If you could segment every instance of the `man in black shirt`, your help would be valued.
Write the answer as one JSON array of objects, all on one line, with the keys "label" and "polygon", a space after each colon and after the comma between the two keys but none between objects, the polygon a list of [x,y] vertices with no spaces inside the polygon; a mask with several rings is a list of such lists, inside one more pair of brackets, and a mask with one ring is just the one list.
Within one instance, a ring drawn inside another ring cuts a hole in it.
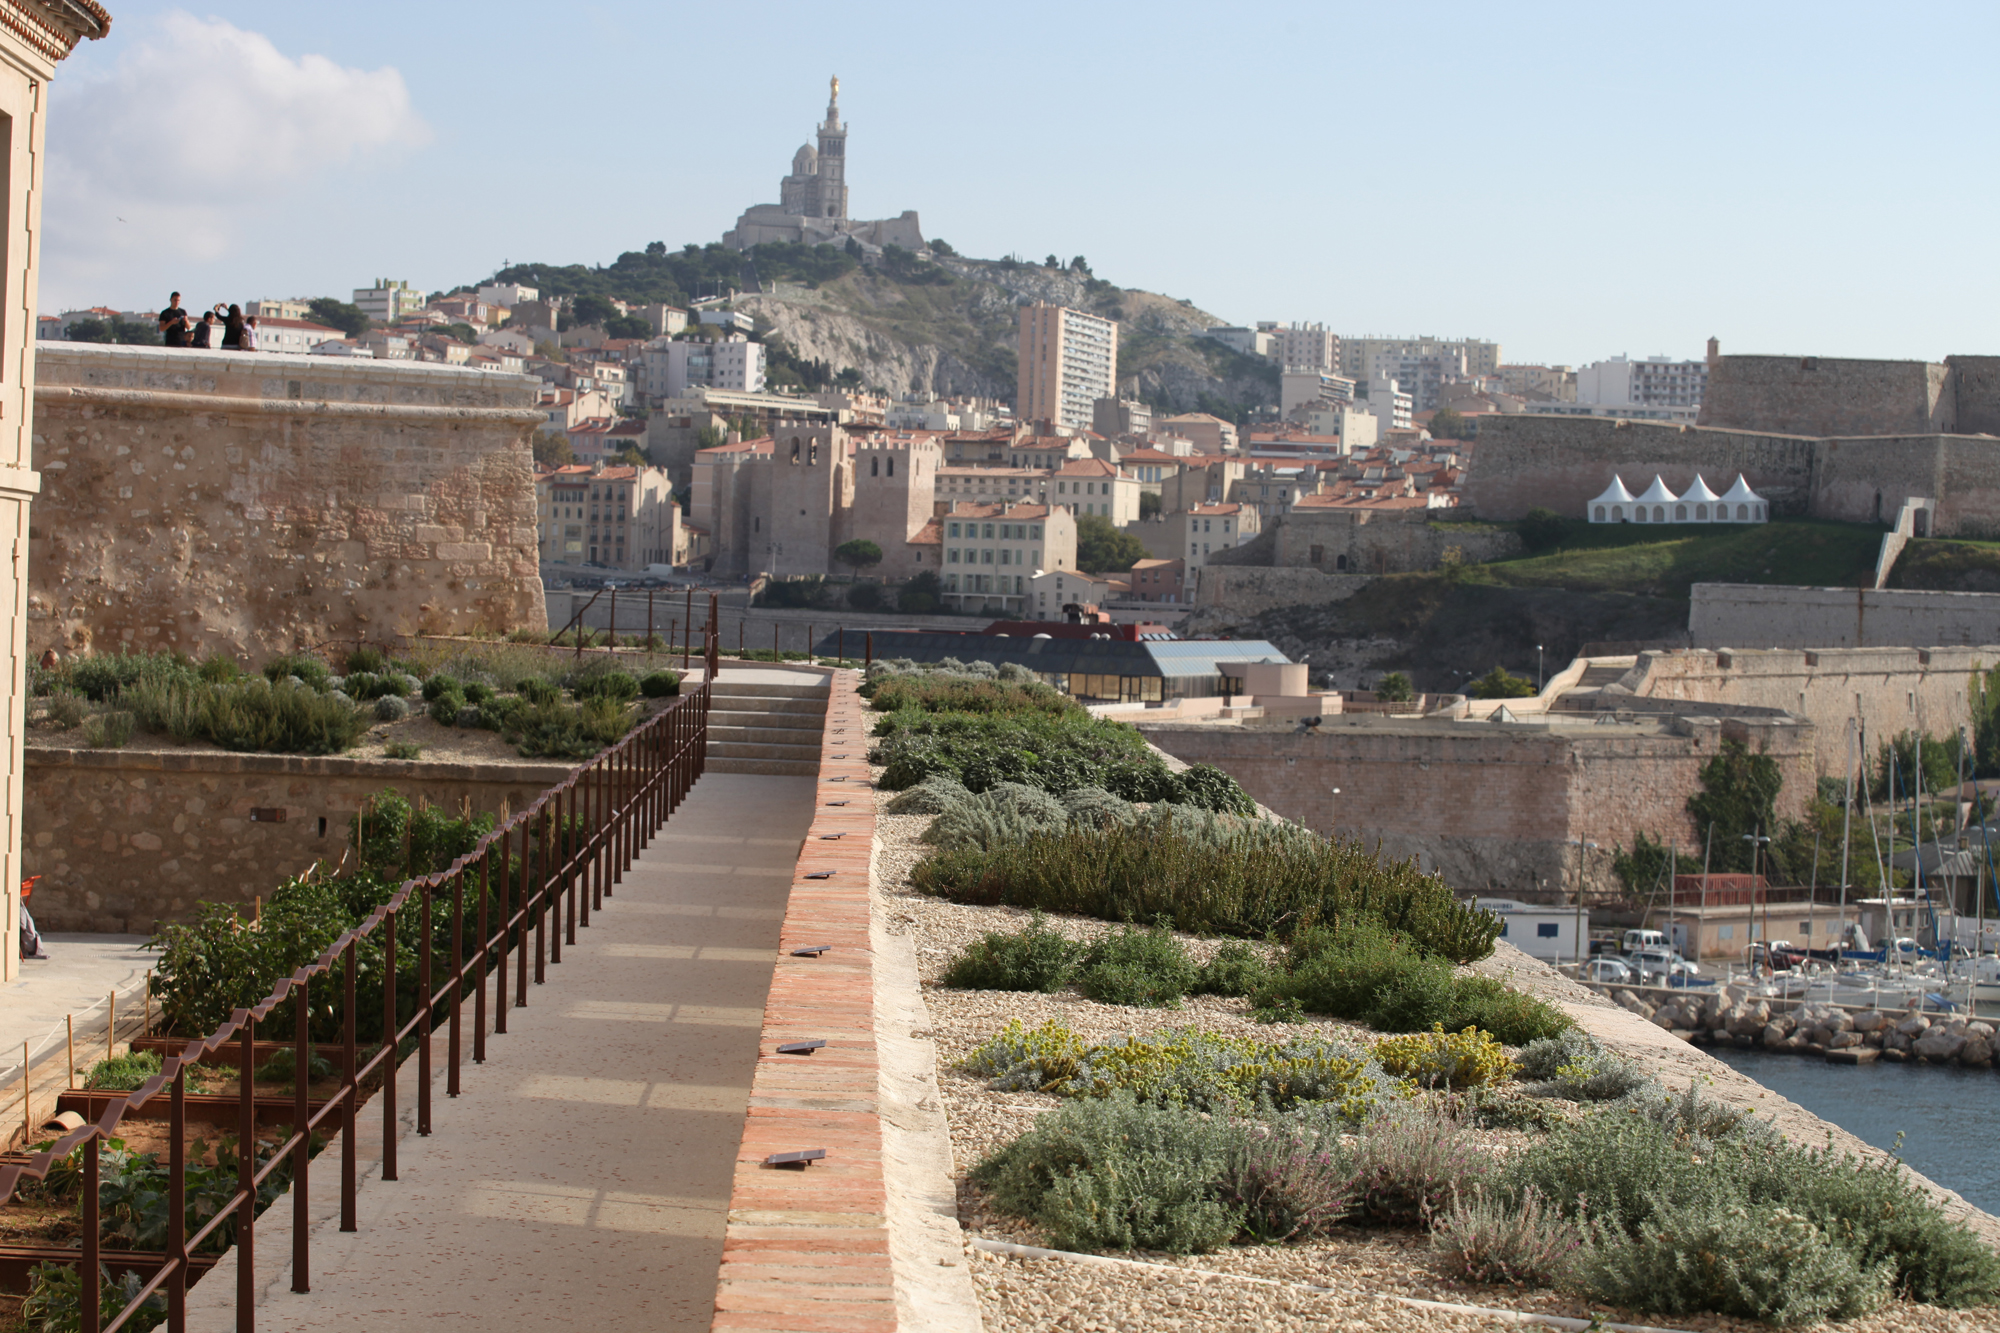
[{"label": "man in black shirt", "polygon": [[189,332],[186,312],[181,308],[179,291],[171,294],[169,307],[159,312],[158,325],[166,347],[186,347],[189,341]]}]

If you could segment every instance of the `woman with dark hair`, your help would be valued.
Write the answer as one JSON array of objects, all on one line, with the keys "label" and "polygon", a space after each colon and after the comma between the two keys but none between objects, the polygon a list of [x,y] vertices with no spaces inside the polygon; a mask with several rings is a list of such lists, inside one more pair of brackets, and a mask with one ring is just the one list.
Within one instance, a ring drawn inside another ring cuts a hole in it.
[{"label": "woman with dark hair", "polygon": [[225,307],[222,303],[217,303],[213,310],[225,320],[219,347],[226,350],[242,350],[243,315],[239,304],[230,304]]}]

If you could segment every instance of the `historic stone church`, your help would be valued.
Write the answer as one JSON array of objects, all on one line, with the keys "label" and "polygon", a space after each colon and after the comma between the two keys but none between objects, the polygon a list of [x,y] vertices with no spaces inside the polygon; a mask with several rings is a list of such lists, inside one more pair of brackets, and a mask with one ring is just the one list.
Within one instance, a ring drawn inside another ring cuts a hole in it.
[{"label": "historic stone church", "polygon": [[839,79],[831,80],[831,94],[825,121],[817,129],[818,146],[802,145],[794,156],[791,173],[780,182],[780,203],[754,205],[742,214],[734,228],[725,234],[722,243],[741,250],[762,243],[796,241],[811,244],[844,243],[849,237],[871,251],[892,243],[915,251],[924,246],[917,212],[907,210],[895,219],[859,222],[848,217],[848,188],[845,176],[847,128],[840,118],[838,105]]}]

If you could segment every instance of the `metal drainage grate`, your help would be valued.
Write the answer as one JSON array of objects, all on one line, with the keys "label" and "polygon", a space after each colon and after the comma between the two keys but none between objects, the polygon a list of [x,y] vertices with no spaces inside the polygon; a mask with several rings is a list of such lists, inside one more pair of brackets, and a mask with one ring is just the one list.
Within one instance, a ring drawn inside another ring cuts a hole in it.
[{"label": "metal drainage grate", "polygon": [[815,1051],[826,1046],[826,1041],[822,1039],[808,1040],[781,1044],[776,1047],[776,1053],[783,1054],[797,1054],[810,1055]]},{"label": "metal drainage grate", "polygon": [[823,1148],[771,1154],[765,1160],[765,1165],[769,1166],[806,1168],[812,1161],[824,1159],[828,1154]]},{"label": "metal drainage grate", "polygon": [[791,956],[800,957],[815,957],[830,950],[833,946],[829,945],[817,945],[798,948],[791,951]]}]

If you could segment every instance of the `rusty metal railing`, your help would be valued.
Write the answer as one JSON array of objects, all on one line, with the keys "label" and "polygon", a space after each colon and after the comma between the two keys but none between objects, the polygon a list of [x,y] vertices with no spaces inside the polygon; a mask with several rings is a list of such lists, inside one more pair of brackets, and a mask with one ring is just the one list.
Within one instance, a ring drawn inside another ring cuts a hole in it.
[{"label": "rusty metal railing", "polygon": [[[504,1034],[508,1009],[528,1005],[530,956],[537,985],[563,953],[704,771],[710,695],[720,647],[711,627],[702,649],[707,678],[507,820],[442,872],[407,881],[363,922],[341,936],[315,962],[280,982],[268,997],[164,1060],[162,1072],[26,1162],[0,1165],[0,1204],[10,1199],[22,1177],[40,1180],[78,1148],[82,1150],[81,1333],[117,1333],[156,1292],[165,1295],[169,1333],[184,1333],[191,1255],[232,1220],[237,1254],[236,1329],[255,1330],[255,1226],[259,1185],[289,1164],[293,1202],[292,1291],[310,1291],[312,1139],[322,1125],[340,1126],[340,1231],[357,1231],[357,1144],[362,1087],[379,1078],[383,1180],[396,1180],[397,1051],[410,1041],[418,1064],[416,1132],[431,1133],[434,1032],[445,1028],[446,1095],[457,1097],[465,1052],[465,1007],[472,1003],[471,1060],[485,1061],[490,983],[493,1033]],[[162,1095],[170,1101],[165,1252],[121,1257],[158,1261],[155,1273],[109,1321],[102,1320],[100,1154],[122,1120]],[[186,1074],[190,1065],[235,1042],[240,1074],[236,1189],[204,1226],[186,1233]],[[256,1024],[293,995],[295,1084],[290,1134],[259,1164],[255,1087]],[[316,1105],[309,1094],[314,1048],[309,1029],[315,981],[338,989],[342,1017],[340,1090]],[[382,944],[383,1016],[375,1053],[363,1064],[356,1018],[357,945],[378,936]],[[420,914],[417,998],[407,1022],[398,1015],[397,919],[412,910]],[[450,967],[437,967],[435,913],[450,911]]]}]

